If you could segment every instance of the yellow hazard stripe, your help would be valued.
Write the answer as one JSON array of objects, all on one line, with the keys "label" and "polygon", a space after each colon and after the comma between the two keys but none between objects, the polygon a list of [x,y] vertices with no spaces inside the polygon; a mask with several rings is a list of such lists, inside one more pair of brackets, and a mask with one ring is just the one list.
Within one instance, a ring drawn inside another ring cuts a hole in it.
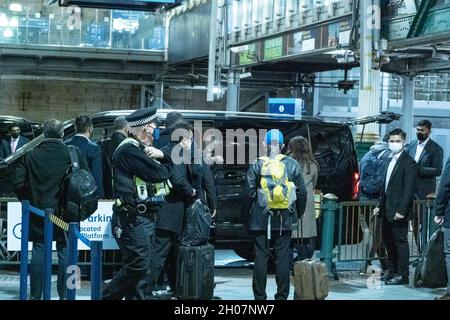
[{"label": "yellow hazard stripe", "polygon": [[64,230],[64,231],[68,231],[69,229],[69,224],[60,218],[52,214],[49,217],[50,221],[51,221],[60,228]]}]

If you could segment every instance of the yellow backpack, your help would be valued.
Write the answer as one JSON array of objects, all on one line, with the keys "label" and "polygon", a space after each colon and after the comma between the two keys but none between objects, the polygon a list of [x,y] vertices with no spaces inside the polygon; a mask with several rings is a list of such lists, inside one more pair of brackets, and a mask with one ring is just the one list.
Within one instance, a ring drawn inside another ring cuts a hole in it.
[{"label": "yellow backpack", "polygon": [[279,210],[290,209],[291,204],[295,201],[295,184],[289,180],[287,173],[286,166],[282,160],[287,156],[280,154],[272,158],[266,157],[258,158],[263,161],[263,162],[260,174],[260,188],[258,191],[258,201],[261,206],[265,208],[265,212],[271,211],[273,209]]}]

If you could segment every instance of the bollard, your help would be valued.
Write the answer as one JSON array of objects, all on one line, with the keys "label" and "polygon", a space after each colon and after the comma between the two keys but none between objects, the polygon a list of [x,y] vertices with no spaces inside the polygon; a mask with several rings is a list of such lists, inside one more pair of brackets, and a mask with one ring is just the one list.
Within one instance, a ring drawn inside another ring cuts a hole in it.
[{"label": "bollard", "polygon": [[102,280],[102,241],[90,241],[91,247],[91,300],[101,300]]},{"label": "bollard", "polygon": [[22,201],[22,213],[21,236],[21,241],[20,264],[20,300],[27,300],[27,290],[28,282],[27,284],[28,276],[28,250],[29,228],[30,218],[29,201]]},{"label": "bollard", "polygon": [[53,213],[53,209],[45,209],[44,224],[44,268],[43,272],[44,276],[43,283],[43,300],[51,300],[51,287],[52,265],[52,252],[53,230],[53,224],[50,219],[50,217]]},{"label": "bollard", "polygon": [[337,278],[337,274],[333,267],[333,258],[334,236],[334,231],[335,213],[338,207],[337,203],[338,197],[333,194],[326,194],[323,198],[324,200],[322,208],[323,208],[323,216],[322,238],[321,247],[320,258],[326,265],[329,276],[333,275],[336,280]]},{"label": "bollard", "polygon": [[[77,223],[69,223],[68,240],[68,249],[67,253],[68,257],[67,260],[67,264],[68,270],[72,270],[72,268],[69,269],[69,267],[77,265],[77,257],[78,253],[77,248],[77,244],[78,240],[76,236],[76,230],[79,228]],[[73,285],[68,286],[67,295],[67,300],[76,300],[76,284]],[[77,277],[75,281],[79,281]],[[76,274],[78,278],[79,274]]]}]

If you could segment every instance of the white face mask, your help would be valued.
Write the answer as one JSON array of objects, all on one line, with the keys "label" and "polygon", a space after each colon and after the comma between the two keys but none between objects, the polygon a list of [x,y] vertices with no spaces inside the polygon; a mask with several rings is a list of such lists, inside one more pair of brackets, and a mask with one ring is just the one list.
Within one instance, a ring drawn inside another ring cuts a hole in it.
[{"label": "white face mask", "polygon": [[395,154],[396,154],[403,150],[404,143],[403,145],[403,143],[399,143],[395,142],[393,143],[389,142],[389,149]]}]

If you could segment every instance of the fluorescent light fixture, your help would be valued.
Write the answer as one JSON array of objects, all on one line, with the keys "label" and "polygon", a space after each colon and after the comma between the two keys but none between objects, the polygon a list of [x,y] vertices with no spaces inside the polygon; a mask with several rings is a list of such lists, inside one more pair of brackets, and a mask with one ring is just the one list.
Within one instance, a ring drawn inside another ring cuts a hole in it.
[{"label": "fluorescent light fixture", "polygon": [[9,21],[9,26],[12,27],[18,27],[19,24],[18,19],[14,19],[16,18],[12,19]]},{"label": "fluorescent light fixture", "polygon": [[337,49],[339,50],[335,50],[328,52],[327,53],[327,54],[334,55],[343,55],[351,53],[351,51],[346,49]]},{"label": "fluorescent light fixture", "polygon": [[18,3],[11,3],[9,7],[9,10],[15,12],[21,12],[22,10],[22,5]]},{"label": "fluorescent light fixture", "polygon": [[6,15],[4,14],[0,14],[0,27],[7,27],[8,25],[8,19]]},{"label": "fluorescent light fixture", "polygon": [[240,79],[244,79],[247,78],[252,77],[252,73],[250,72],[245,72],[247,73],[243,73],[239,75]]},{"label": "fluorescent light fixture", "polygon": [[9,28],[8,28],[4,31],[3,36],[6,38],[11,38],[13,35],[13,33],[11,29]]}]

